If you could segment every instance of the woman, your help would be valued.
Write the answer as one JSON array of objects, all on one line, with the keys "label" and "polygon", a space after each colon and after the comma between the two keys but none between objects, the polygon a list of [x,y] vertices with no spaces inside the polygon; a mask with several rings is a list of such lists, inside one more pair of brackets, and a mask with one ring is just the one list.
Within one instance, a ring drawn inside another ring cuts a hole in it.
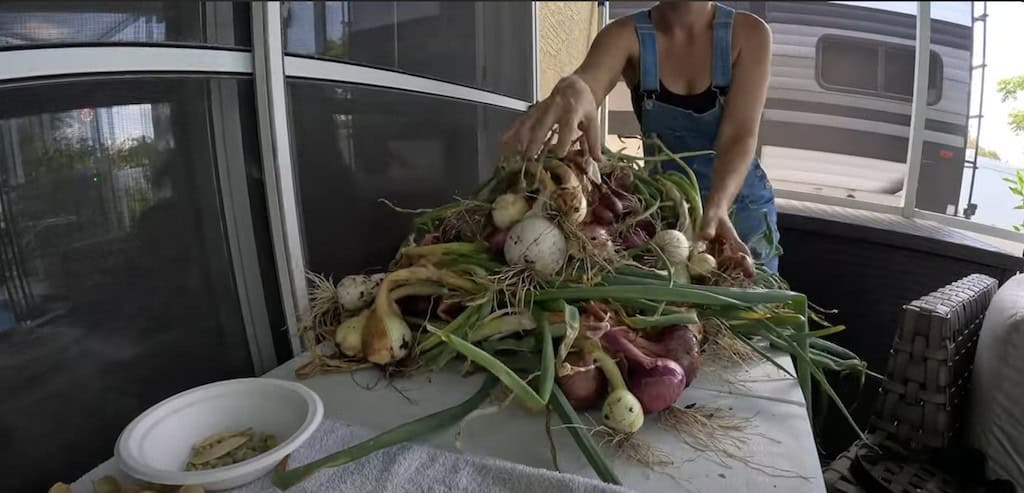
[{"label": "woman", "polygon": [[[612,22],[597,35],[583,63],[573,74],[562,79],[548,96],[521,117],[505,135],[506,145],[527,156],[536,157],[551,143],[544,142],[551,130],[563,129],[550,151],[562,157],[576,141],[591,158],[601,162],[598,105],[622,76],[632,90],[634,108],[644,136],[658,138],[674,153],[715,149],[715,155],[686,159],[698,178],[705,207],[701,237],[745,252],[774,273],[778,267],[776,214],[773,189],[754,154],[770,74],[772,37],[768,26],[758,17],[712,2],[661,2],[651,9]],[[648,146],[645,153],[652,156],[656,150]]]}]

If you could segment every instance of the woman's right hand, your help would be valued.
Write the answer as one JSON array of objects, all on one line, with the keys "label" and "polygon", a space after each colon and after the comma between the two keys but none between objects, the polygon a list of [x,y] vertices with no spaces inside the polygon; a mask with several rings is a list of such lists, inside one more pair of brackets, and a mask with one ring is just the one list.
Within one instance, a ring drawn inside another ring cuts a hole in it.
[{"label": "woman's right hand", "polygon": [[[519,117],[502,138],[507,151],[516,153],[528,158],[535,158],[549,148],[557,157],[564,157],[573,143],[579,141],[584,152],[596,161],[602,161],[599,117],[596,104],[592,90],[582,78],[576,75],[570,75],[559,81],[550,95]],[[554,143],[550,142],[549,136],[553,131],[557,137]]]}]

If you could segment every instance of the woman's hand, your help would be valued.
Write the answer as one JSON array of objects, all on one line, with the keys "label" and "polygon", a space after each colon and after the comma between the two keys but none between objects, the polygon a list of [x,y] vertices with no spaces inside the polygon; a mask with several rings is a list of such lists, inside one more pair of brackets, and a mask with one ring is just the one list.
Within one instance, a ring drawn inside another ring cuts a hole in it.
[{"label": "woman's hand", "polygon": [[594,96],[588,84],[578,75],[571,75],[562,79],[555,87],[550,95],[521,116],[505,134],[503,140],[507,150],[517,153],[529,158],[534,158],[543,153],[551,144],[549,134],[555,132],[558,136],[551,149],[557,157],[564,157],[573,143],[581,140],[581,147],[588,156],[597,161],[602,161],[600,142],[600,125]]},{"label": "woman's hand", "polygon": [[[703,216],[700,237],[709,243],[717,246],[716,250],[723,252],[736,252],[751,257],[751,252],[745,243],[740,239],[732,222],[729,218],[728,213],[721,209],[714,208],[706,211]],[[752,270],[743,274],[750,278],[755,274]]]}]

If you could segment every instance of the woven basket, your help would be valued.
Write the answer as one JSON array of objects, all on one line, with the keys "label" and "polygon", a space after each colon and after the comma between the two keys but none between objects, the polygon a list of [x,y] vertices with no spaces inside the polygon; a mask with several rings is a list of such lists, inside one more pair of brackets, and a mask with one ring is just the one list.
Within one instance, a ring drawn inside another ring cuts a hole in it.
[{"label": "woven basket", "polygon": [[[881,394],[869,425],[868,441],[882,451],[904,459],[900,461],[887,459],[870,466],[875,475],[893,491],[957,492],[951,479],[923,459],[932,450],[953,446],[957,443],[976,345],[985,312],[998,287],[996,279],[978,274],[973,274],[903,306],[903,317],[892,346],[886,375],[888,380],[880,390]],[[862,441],[858,441],[823,470],[828,491],[848,493],[865,491],[856,481],[853,470],[858,455],[872,448]]]}]

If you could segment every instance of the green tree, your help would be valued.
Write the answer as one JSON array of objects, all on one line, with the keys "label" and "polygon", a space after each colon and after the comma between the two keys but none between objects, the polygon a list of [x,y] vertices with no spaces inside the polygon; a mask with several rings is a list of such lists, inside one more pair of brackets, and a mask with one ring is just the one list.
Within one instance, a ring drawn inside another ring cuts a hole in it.
[{"label": "green tree", "polygon": [[[1007,78],[998,81],[997,86],[997,90],[1001,95],[1002,102],[1016,101],[1019,94],[1024,93],[1024,74]],[[1017,108],[1010,111],[1008,120],[1011,130],[1018,135],[1024,134],[1024,109]]]},{"label": "green tree", "polygon": [[[998,81],[996,90],[1000,93],[1002,102],[1017,101],[1018,95],[1024,93],[1024,74],[1007,78]],[[1021,198],[1021,203],[1014,208],[1020,210],[1024,210],[1024,172],[1018,170],[1014,178],[1003,178],[1009,184],[1011,192],[1015,195]],[[1018,135],[1024,135],[1024,109],[1017,108],[1009,111],[1009,124],[1011,131]],[[1013,225],[1013,229],[1018,232],[1024,231],[1024,221],[1021,225]]]},{"label": "green tree", "polygon": [[[982,146],[977,147],[978,156],[989,158],[997,160],[1001,160],[1001,159],[997,152],[993,150],[986,148]],[[969,136],[967,144],[967,149],[974,149],[976,144],[976,140],[974,136]]]}]

